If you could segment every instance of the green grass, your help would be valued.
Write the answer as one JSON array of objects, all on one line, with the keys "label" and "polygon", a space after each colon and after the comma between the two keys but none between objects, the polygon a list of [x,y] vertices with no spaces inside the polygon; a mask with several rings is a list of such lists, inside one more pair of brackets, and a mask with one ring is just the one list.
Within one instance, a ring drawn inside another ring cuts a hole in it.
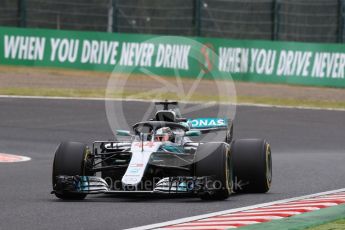
[{"label": "green grass", "polygon": [[[62,88],[48,88],[47,86],[30,88],[18,86],[14,86],[10,88],[0,87],[0,95],[6,95],[33,96],[65,97],[75,97],[98,98],[105,98],[106,93],[104,88],[73,88],[73,84],[70,89]],[[333,99],[319,101],[321,100],[291,98],[261,97],[256,96],[238,95],[237,100],[238,103],[246,103],[261,104],[281,106],[296,106],[311,107],[326,108],[345,109],[345,101]],[[173,93],[167,93],[153,94],[149,92],[143,94],[137,95],[137,92],[126,90],[124,93],[118,92],[106,96],[110,98],[123,98],[156,100],[165,99],[175,100],[194,101],[205,102],[210,101],[225,102],[229,102],[229,98],[218,98],[218,95],[213,95],[210,93],[205,95],[205,92],[197,92],[189,98],[181,98]],[[109,78],[109,73],[86,71],[82,71],[53,68],[40,68],[9,66],[0,66],[0,73],[8,73],[25,74],[30,73],[47,74],[78,77],[88,77],[88,76]],[[234,98],[230,102],[237,102]]]},{"label": "green grass", "polygon": [[49,89],[45,88],[11,88],[1,89],[0,87],[0,95],[7,95],[30,96],[38,96],[61,97],[74,97],[97,98],[113,98],[136,99],[149,99],[147,100],[158,99],[182,100],[193,101],[227,101],[229,100],[224,98],[220,98],[216,95],[209,96],[201,94],[194,94],[188,99],[178,97],[175,93],[157,93],[153,94],[151,91],[145,92],[129,91],[112,93],[106,96],[106,91],[103,89],[74,89],[52,88]]},{"label": "green grass", "polygon": [[315,227],[308,228],[305,230],[344,230],[345,228],[345,219],[341,219],[333,222],[328,223]]},{"label": "green grass", "polygon": [[[75,97],[98,98],[105,98],[106,93],[104,89],[75,89],[49,88],[0,88],[0,94],[3,95],[35,96],[64,97]],[[306,100],[288,99],[278,98],[260,97],[240,96],[236,98],[238,103],[250,103],[259,104],[291,106],[300,106],[311,107],[330,108],[345,109],[345,101],[320,101]],[[206,101],[228,102],[235,102],[235,99],[221,98],[216,95],[195,94],[188,98],[181,98],[173,93],[160,93],[156,94],[148,93],[142,93],[138,94],[137,92],[126,91],[124,92],[117,92],[106,96],[112,98],[140,99],[157,100],[163,99],[208,102]]]},{"label": "green grass", "polygon": [[104,90],[100,90],[94,89],[93,90],[87,89],[58,89],[50,88],[52,89],[40,88],[9,88],[1,89],[0,87],[0,93],[1,95],[22,96],[38,96],[59,97],[104,97],[105,93],[105,91]]},{"label": "green grass", "polygon": [[239,96],[238,98],[237,96],[237,101],[243,103],[265,104],[272,105],[294,106],[312,107],[323,108],[345,109],[345,101],[325,101],[305,100],[297,99],[277,98],[261,97],[257,97]]}]

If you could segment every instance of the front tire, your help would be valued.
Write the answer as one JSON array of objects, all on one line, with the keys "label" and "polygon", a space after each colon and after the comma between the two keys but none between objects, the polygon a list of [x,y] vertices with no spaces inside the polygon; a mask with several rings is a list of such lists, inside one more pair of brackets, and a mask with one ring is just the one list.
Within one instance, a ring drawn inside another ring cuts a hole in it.
[{"label": "front tire", "polygon": [[264,193],[268,192],[271,186],[272,180],[272,162],[271,149],[269,145],[266,140],[258,139],[240,139],[232,141],[231,149],[233,160],[234,176],[235,182],[234,187],[234,191],[238,193]]},{"label": "front tire", "polygon": [[[200,198],[204,200],[222,200],[227,199],[230,195],[232,191],[232,169],[231,158],[228,144],[222,142],[220,143],[207,143],[199,145],[199,146],[195,154],[195,176],[199,177],[208,176],[212,177],[214,180],[214,182],[209,184],[216,187],[219,188],[211,192],[206,192],[199,195]],[[216,184],[217,181],[220,184]],[[208,187],[210,187],[208,182]]]},{"label": "front tire", "polygon": [[[53,190],[57,181],[56,177],[60,175],[71,176],[77,176],[75,175],[84,176],[88,176],[92,175],[85,166],[86,164],[87,156],[90,152],[85,144],[77,142],[64,142],[60,144],[55,153],[54,161],[53,165],[52,178]],[[55,193],[56,197],[66,200],[81,200],[85,198],[87,194],[81,194],[64,192],[62,193]]]}]

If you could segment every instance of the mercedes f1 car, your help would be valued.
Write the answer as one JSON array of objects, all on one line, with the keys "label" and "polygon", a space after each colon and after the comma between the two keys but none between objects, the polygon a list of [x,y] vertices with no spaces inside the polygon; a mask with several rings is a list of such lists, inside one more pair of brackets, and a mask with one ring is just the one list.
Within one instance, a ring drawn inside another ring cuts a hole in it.
[{"label": "mercedes f1 car", "polygon": [[[61,199],[83,199],[89,194],[187,194],[207,200],[222,200],[228,198],[231,193],[265,193],[270,189],[272,178],[272,165],[270,145],[264,139],[243,139],[233,140],[233,122],[226,118],[207,118],[187,119],[182,117],[179,111],[177,102],[156,102],[156,104],[163,105],[163,110],[158,110],[153,118],[148,121],[138,123],[133,125],[133,131],[117,130],[117,136],[125,140],[109,141],[95,141],[90,149],[86,144],[74,142],[65,142],[60,144],[55,153],[52,174],[53,195]],[[205,142],[194,140],[198,137],[213,132],[222,132],[222,139],[216,142]]]}]

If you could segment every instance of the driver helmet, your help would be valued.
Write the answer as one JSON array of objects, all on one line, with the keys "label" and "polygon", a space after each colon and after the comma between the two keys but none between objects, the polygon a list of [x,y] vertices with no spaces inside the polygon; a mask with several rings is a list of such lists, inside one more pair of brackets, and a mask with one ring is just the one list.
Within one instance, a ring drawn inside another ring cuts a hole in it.
[{"label": "driver helmet", "polygon": [[174,139],[174,134],[170,128],[168,127],[164,127],[157,129],[155,137],[156,142],[157,141],[173,141]]}]

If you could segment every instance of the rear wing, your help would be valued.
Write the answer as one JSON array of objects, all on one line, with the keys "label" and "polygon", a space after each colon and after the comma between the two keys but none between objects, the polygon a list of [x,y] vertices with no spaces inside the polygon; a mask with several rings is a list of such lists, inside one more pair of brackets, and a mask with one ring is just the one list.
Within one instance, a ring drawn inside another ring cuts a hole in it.
[{"label": "rear wing", "polygon": [[191,130],[198,130],[202,132],[202,133],[206,133],[214,131],[227,130],[229,129],[231,120],[227,118],[197,118],[195,119],[188,119],[187,122]]}]

